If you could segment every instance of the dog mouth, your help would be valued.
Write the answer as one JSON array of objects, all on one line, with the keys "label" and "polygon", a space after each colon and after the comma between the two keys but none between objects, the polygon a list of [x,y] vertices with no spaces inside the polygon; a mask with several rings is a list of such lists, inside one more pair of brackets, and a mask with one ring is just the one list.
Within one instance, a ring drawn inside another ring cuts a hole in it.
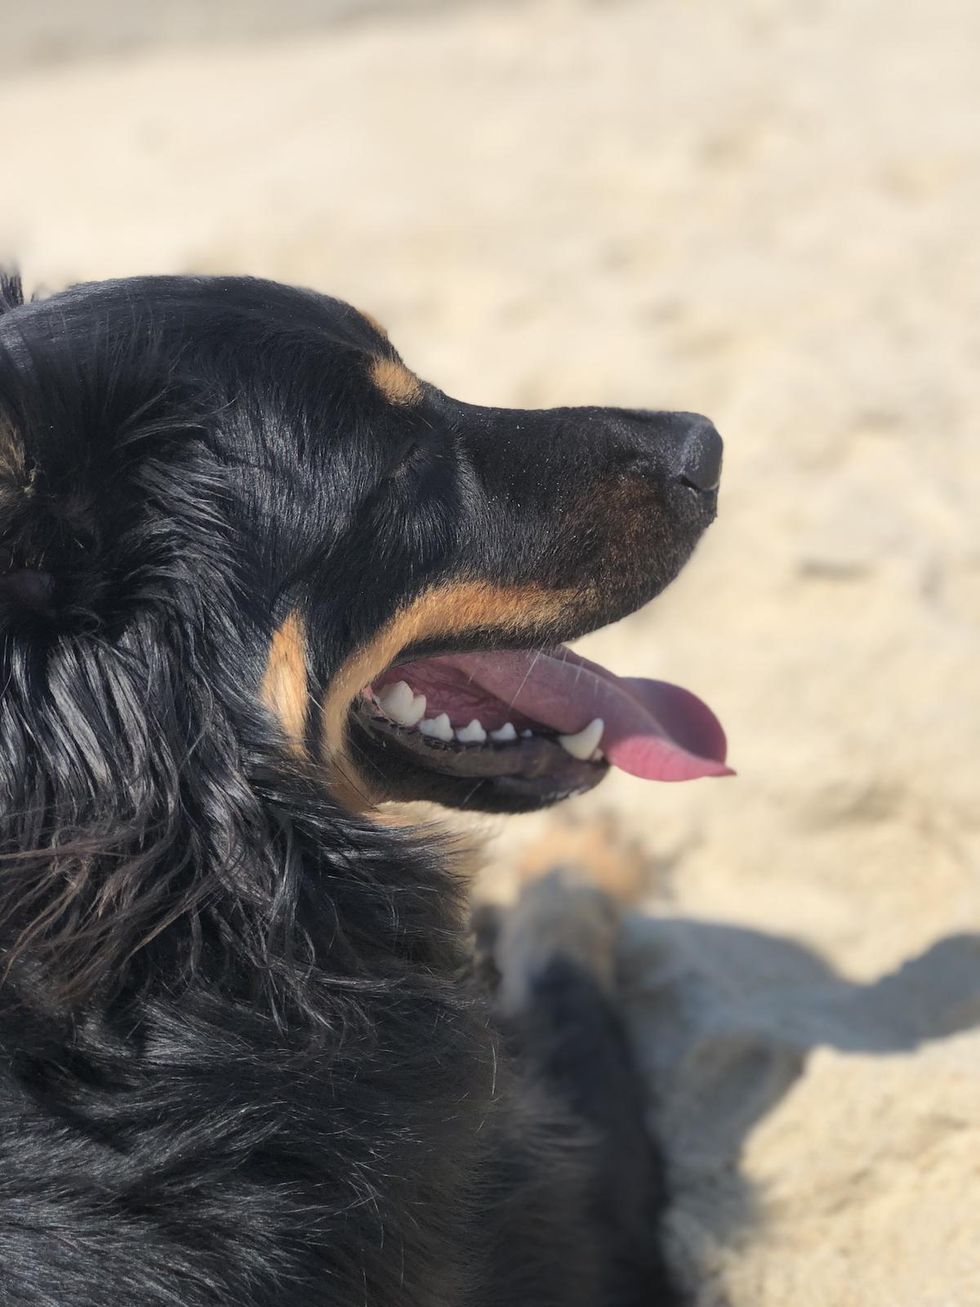
[{"label": "dog mouth", "polygon": [[593,788],[613,767],[647,780],[676,781],[728,774],[725,733],[714,713],[693,693],[665,682],[617,675],[562,646],[546,650],[448,653],[395,663],[360,692],[352,711],[359,749],[387,779],[395,797],[424,797],[458,806],[510,811],[538,807]]}]

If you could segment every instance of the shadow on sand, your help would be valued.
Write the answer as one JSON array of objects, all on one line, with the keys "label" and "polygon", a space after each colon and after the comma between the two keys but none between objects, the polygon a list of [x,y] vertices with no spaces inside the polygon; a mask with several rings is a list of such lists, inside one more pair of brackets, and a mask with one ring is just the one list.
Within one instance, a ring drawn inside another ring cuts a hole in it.
[{"label": "shadow on sand", "polygon": [[802,1073],[810,1050],[824,1046],[846,1053],[884,1055],[912,1051],[921,1045],[980,1025],[980,935],[969,933],[946,937],[871,984],[849,982],[806,946],[758,931],[697,920],[632,916],[625,924],[621,954],[625,1005],[640,1062],[652,1089],[651,1124],[673,1162],[679,1188],[691,1188],[694,1204],[711,1203],[710,1226],[728,1242],[758,1215],[751,1187],[739,1170],[739,1158],[747,1133],[774,1108]]}]

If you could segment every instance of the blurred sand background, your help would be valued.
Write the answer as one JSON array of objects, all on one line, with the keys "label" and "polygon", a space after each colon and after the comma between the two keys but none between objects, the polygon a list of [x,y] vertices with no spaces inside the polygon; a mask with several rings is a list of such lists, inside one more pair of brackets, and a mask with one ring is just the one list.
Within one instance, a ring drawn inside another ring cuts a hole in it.
[{"label": "blurred sand background", "polygon": [[[616,775],[579,806],[580,815],[612,808],[618,829],[641,840],[647,865],[641,909],[627,925],[622,967],[674,1179],[670,1248],[703,1307],[965,1307],[980,1303],[980,430],[980,6],[966,0],[625,0],[466,4],[306,2],[18,4],[0,0],[5,59],[0,91],[3,150],[0,249],[18,256],[32,286],[147,271],[243,271],[317,286],[375,312],[416,371],[467,400],[524,405],[585,402],[699,409],[712,415],[728,442],[720,517],[680,581],[650,609],[582,644],[617,671],[678,680],[705,696],[727,723],[737,780],[657,787]],[[545,823],[535,817],[509,825],[487,888],[506,894],[514,855]]]}]

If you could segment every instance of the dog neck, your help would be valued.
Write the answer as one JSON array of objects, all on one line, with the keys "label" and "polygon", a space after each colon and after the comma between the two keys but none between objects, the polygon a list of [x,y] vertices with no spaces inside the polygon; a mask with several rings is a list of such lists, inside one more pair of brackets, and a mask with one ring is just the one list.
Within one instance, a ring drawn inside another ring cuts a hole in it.
[{"label": "dog neck", "polygon": [[28,658],[13,660],[0,731],[0,786],[9,803],[0,818],[0,939],[6,960],[8,984],[17,980],[47,1006],[70,1012],[150,988],[176,993],[190,985],[218,987],[264,1009],[278,1021],[300,1021],[323,1006],[307,1000],[310,989],[368,984],[355,942],[370,938],[386,985],[404,966],[455,967],[459,917],[452,881],[437,858],[414,847],[408,835],[350,816],[275,736],[262,705],[239,689],[234,657],[208,657],[202,636],[178,648],[173,632],[144,629],[114,647],[81,639],[50,653],[43,670]]}]

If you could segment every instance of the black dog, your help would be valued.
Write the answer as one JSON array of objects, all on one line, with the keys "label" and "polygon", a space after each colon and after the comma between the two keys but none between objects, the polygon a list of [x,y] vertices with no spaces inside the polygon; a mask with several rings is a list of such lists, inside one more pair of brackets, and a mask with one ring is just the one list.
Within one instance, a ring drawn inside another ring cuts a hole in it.
[{"label": "black dog", "polygon": [[561,950],[542,961],[501,1037],[467,980],[460,883],[436,837],[384,826],[367,809],[387,796],[502,811],[534,808],[596,784],[611,764],[664,779],[725,772],[723,737],[707,710],[684,692],[655,683],[621,682],[557,645],[643,605],[676,575],[715,512],[721,443],[709,422],[692,415],[589,409],[524,412],[469,407],[416,380],[370,318],[320,295],[244,279],[148,279],[84,286],[33,304],[6,278],[0,316],[0,796],[0,1302],[24,1307],[486,1307],[665,1303],[670,1295],[657,1247],[658,1180],[626,1043],[603,985]]}]

